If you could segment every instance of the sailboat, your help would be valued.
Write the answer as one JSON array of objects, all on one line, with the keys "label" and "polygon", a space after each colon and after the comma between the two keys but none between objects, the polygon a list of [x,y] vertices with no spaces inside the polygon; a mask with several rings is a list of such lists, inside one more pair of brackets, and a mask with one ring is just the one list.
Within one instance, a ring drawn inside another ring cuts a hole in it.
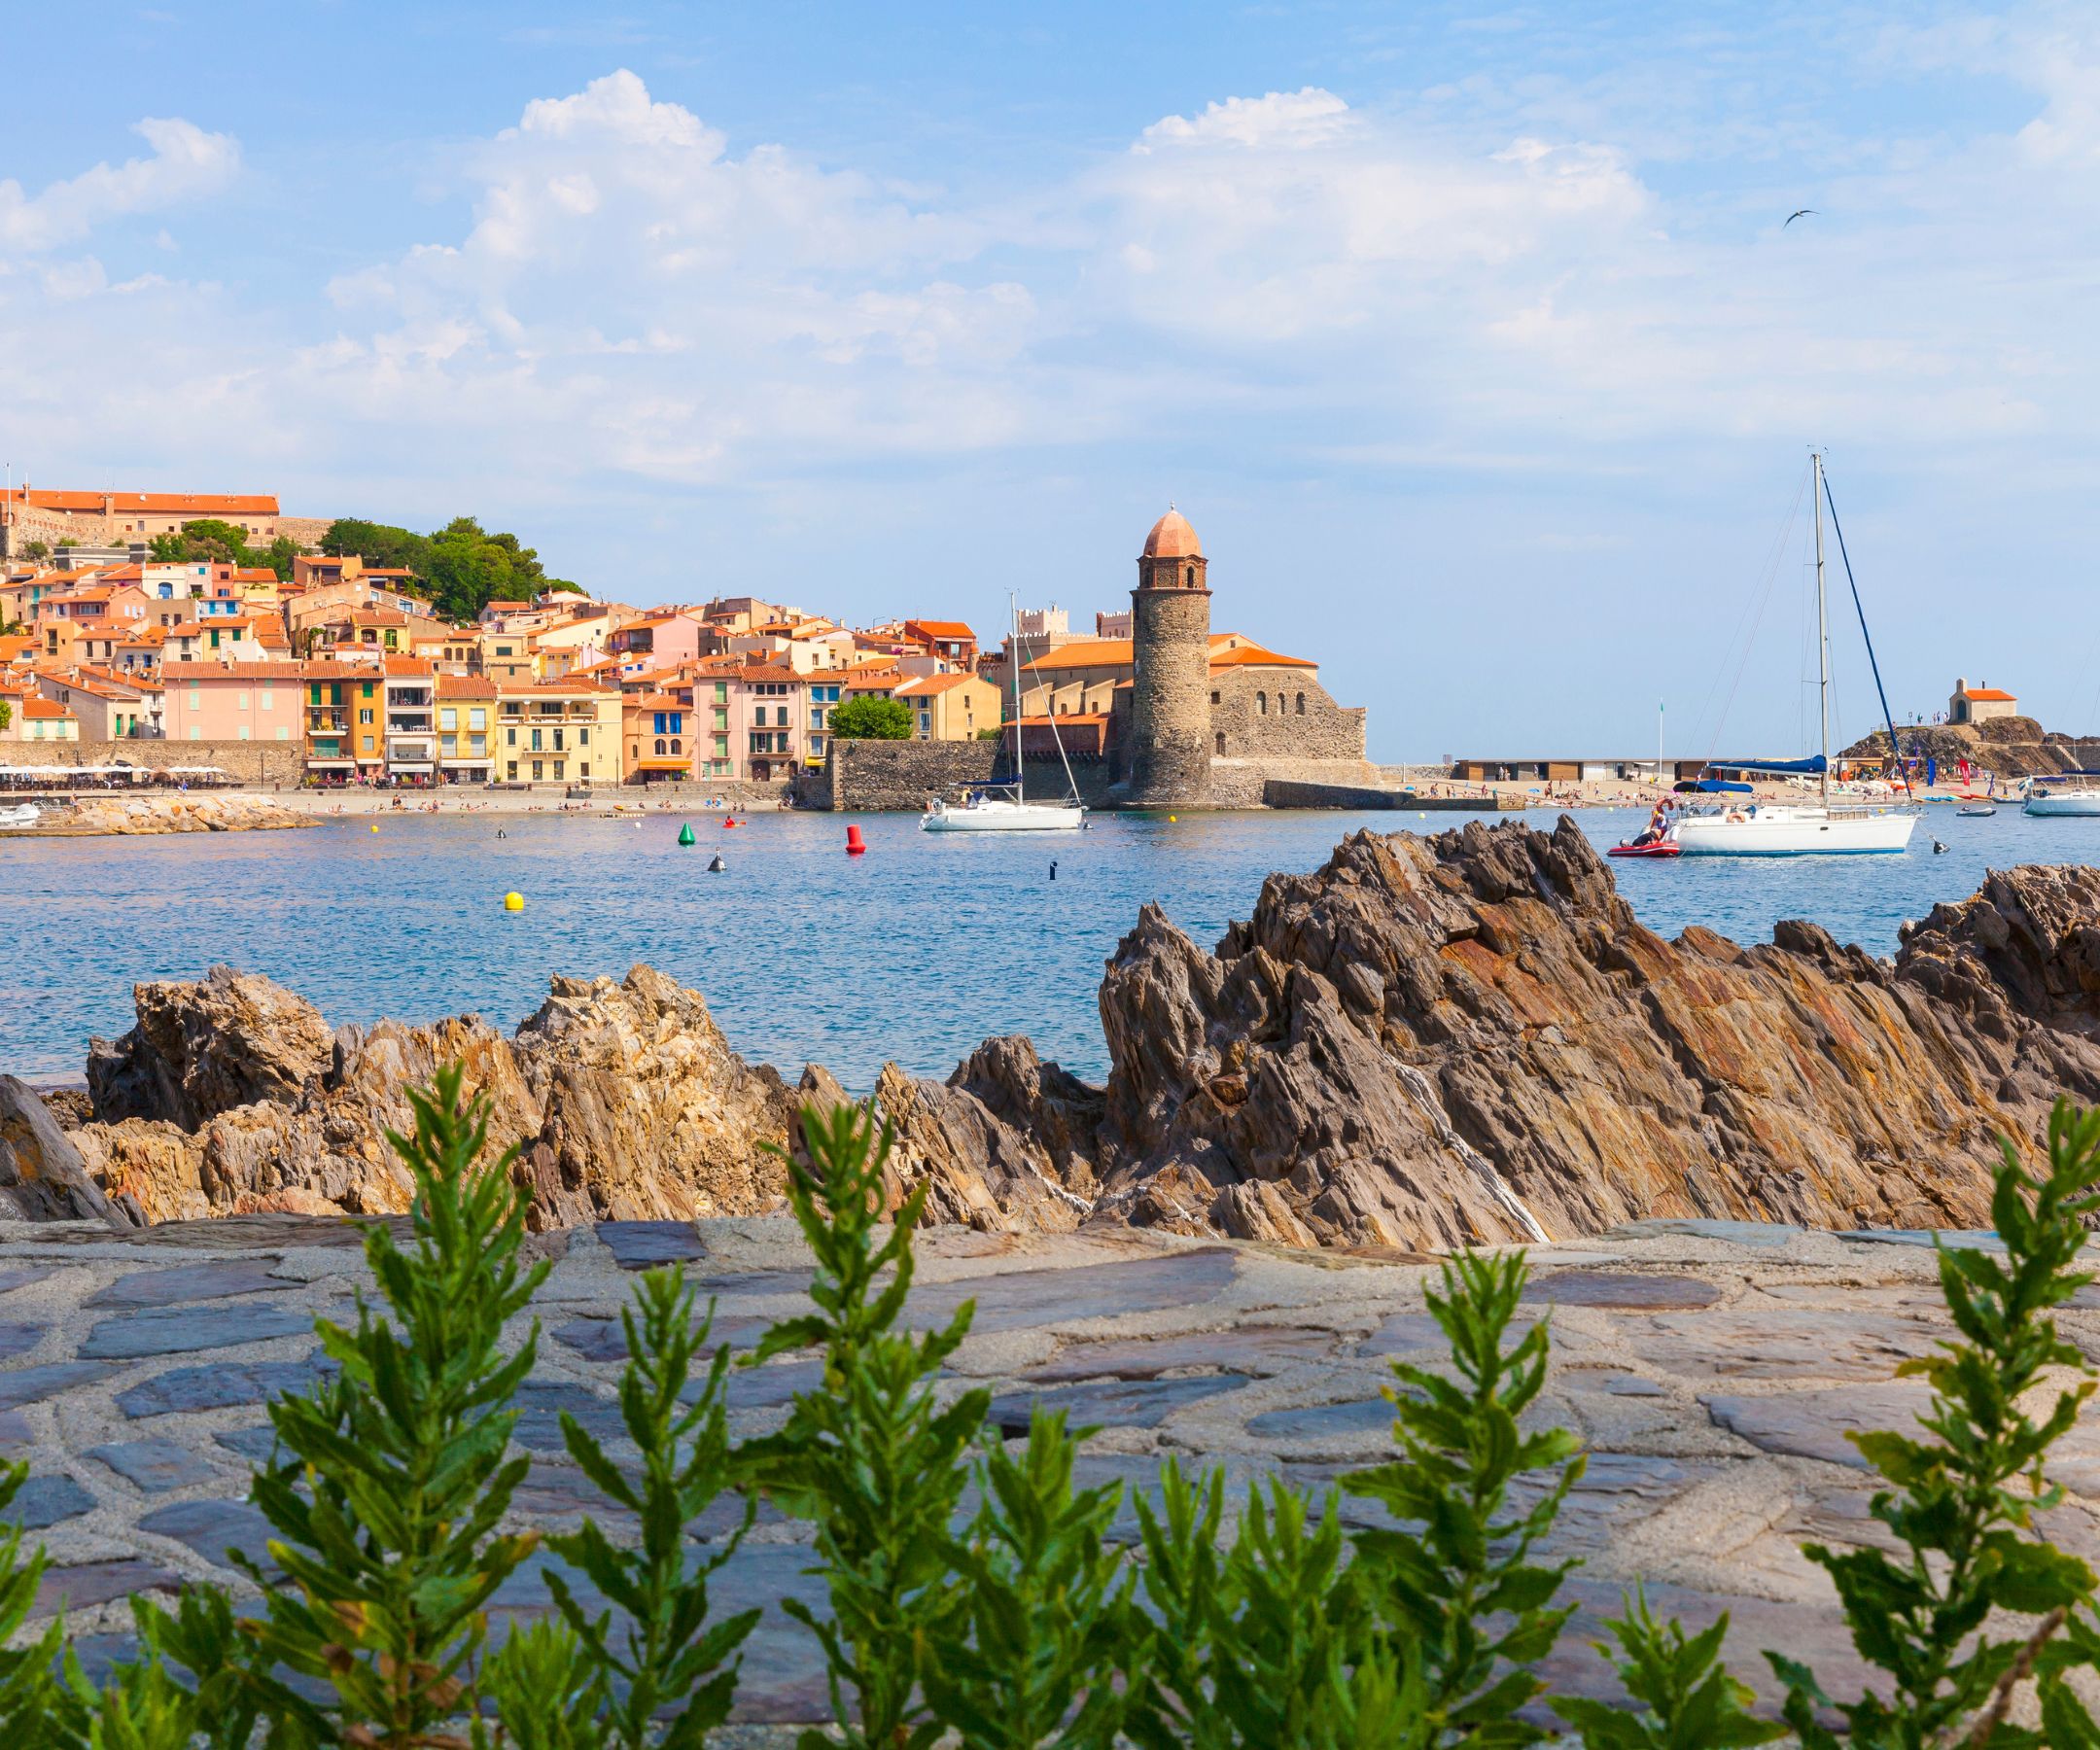
[{"label": "sailboat", "polygon": [[1031,802],[1026,798],[1021,718],[1020,652],[1017,599],[1010,595],[1010,667],[1012,671],[1014,715],[1014,781],[1009,785],[974,786],[962,805],[953,808],[937,797],[921,820],[922,831],[1013,831],[1076,830],[1084,825],[1087,809],[1080,802],[1052,711],[1050,724],[1068,781],[1068,797],[1058,802]]},{"label": "sailboat", "polygon": [[[1668,834],[1686,856],[1776,856],[1901,853],[1907,849],[1920,810],[1832,804],[1830,790],[1830,703],[1831,670],[1822,513],[1828,493],[1820,451],[1813,458],[1815,570],[1817,597],[1821,753],[1810,760],[1717,759],[1707,761],[1707,771],[1818,779],[1819,800],[1814,805],[1757,801],[1748,784],[1704,779],[1700,788],[1711,799],[1696,803],[1680,814]],[[1888,720],[1892,762],[1897,745],[1892,718]]]}]

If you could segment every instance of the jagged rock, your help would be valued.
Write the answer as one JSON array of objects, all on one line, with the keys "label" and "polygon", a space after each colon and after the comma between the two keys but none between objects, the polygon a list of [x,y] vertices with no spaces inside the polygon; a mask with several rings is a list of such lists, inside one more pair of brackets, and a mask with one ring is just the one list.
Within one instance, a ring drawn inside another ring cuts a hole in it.
[{"label": "jagged rock", "polygon": [[89,1177],[112,1200],[130,1200],[148,1223],[204,1218],[216,1212],[202,1183],[202,1138],[169,1122],[129,1118],[118,1124],[85,1124],[70,1133]]},{"label": "jagged rock", "polygon": [[589,1218],[664,1219],[756,1213],[779,1205],[784,1179],[782,1165],[760,1145],[786,1141],[793,1109],[783,1079],[770,1067],[751,1067],[730,1048],[700,996],[647,965],[637,965],[622,983],[556,978],[548,1001],[519,1028],[513,1044],[520,1074],[545,1115],[525,1161],[543,1207],[557,1225]]},{"label": "jagged rock", "polygon": [[1040,1061],[1031,1040],[1023,1035],[1002,1035],[986,1040],[948,1079],[948,1088],[970,1094],[994,1119],[1039,1142],[1064,1188],[1089,1198],[1096,1187],[1091,1156],[1104,1108],[1103,1093],[1054,1064]]},{"label": "jagged rock", "polygon": [[899,1201],[923,1180],[929,1181],[925,1217],[930,1221],[967,1225],[984,1232],[1070,1231],[1089,1210],[1090,1202],[1064,1189],[1042,1143],[995,1116],[983,1102],[965,1088],[911,1078],[893,1064],[884,1066],[875,1090],[875,1103],[892,1129],[893,1140],[889,1170]]},{"label": "jagged rock", "polygon": [[88,1174],[80,1150],[53,1120],[37,1095],[14,1075],[0,1075],[0,1211],[18,1221],[99,1220],[120,1232],[137,1225],[128,1212],[115,1208]]},{"label": "jagged rock", "polygon": [[1103,1190],[1093,1220],[1326,1244],[1444,1245],[1582,1235],[1640,1216],[1751,1218],[1824,1227],[1984,1225],[1998,1134],[2039,1148],[2054,1094],[2100,1100],[2100,871],[2034,867],[1992,876],[1980,894],[1911,928],[1893,967],[1805,923],[1781,924],[1770,945],[1744,948],[1698,928],[1669,943],[1638,924],[1587,838],[1565,818],[1554,831],[1477,823],[1435,837],[1354,835],[1313,875],[1271,877],[1252,915],[1207,956],[1150,906],[1110,962],[1101,999],[1112,1066],[1091,1152]]},{"label": "jagged rock", "polygon": [[229,1108],[257,1101],[293,1102],[330,1068],[334,1054],[329,1030],[317,1008],[268,979],[215,964],[203,981],[140,984],[133,988],[137,1024],[117,1041],[91,1040],[87,1076],[94,1119],[105,1124],[135,1118],[171,1122],[188,1131]]},{"label": "jagged rock", "polygon": [[[942,1085],[886,1067],[875,1099],[896,1137],[888,1191],[892,1206],[924,1182],[930,1218],[999,1232],[1118,1225],[1378,1252],[1580,1236],[1642,1218],[1776,1221],[1822,1228],[1984,1226],[1999,1134],[2036,1151],[2056,1093],[2100,1102],[2100,871],[2029,867],[1992,875],[1978,895],[1908,928],[1896,962],[1878,962],[1806,922],[1781,923],[1769,944],[1744,947],[1697,927],[1666,942],[1637,923],[1587,838],[1565,818],[1553,831],[1477,823],[1431,838],[1355,834],[1313,874],[1270,877],[1251,915],[1207,954],[1149,905],[1109,962],[1099,1000],[1112,1068],[1099,1090],[1039,1060],[1025,1038],[989,1039]],[[522,1148],[512,1172],[533,1191],[533,1225],[756,1212],[777,1207],[794,1101],[777,1074],[731,1052],[699,995],[643,966],[621,982],[556,979],[546,1003],[508,1040],[475,1018],[327,1033],[318,1014],[271,984],[217,969],[202,984],[139,987],[140,1025],[89,1066],[97,1120],[77,1132],[79,1150],[112,1197],[148,1211],[400,1212],[410,1189],[384,1134],[409,1125],[405,1090],[456,1060],[490,1100],[493,1141]],[[826,1109],[849,1096],[813,1066],[796,1097]]]}]

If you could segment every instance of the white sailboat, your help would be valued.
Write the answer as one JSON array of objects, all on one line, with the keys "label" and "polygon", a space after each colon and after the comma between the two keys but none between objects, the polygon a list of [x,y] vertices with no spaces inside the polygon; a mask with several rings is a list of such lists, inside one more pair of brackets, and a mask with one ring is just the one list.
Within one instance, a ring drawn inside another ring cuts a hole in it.
[{"label": "white sailboat", "polygon": [[1016,598],[1010,596],[1010,666],[1012,670],[1014,708],[1014,782],[1010,785],[989,785],[973,788],[962,804],[953,807],[937,797],[921,820],[922,831],[960,832],[1074,830],[1083,827],[1087,811],[1079,800],[1052,711],[1050,724],[1068,781],[1068,798],[1058,802],[1030,802],[1026,797],[1021,718],[1020,652]]},{"label": "white sailboat", "polygon": [[2025,815],[2039,817],[2100,817],[2100,776],[2080,773],[2038,777],[2032,780],[2022,810]]},{"label": "white sailboat", "polygon": [[[1713,801],[1695,805],[1681,813],[1667,834],[1686,856],[1778,856],[1901,853],[1907,849],[1920,812],[1914,808],[1832,805],[1830,794],[1830,701],[1831,670],[1822,514],[1826,490],[1821,454],[1813,456],[1815,568],[1817,596],[1821,754],[1808,761],[1711,760],[1707,767],[1748,774],[1817,776],[1820,801],[1813,804],[1774,803],[1746,797],[1747,784],[1715,792]],[[1895,740],[1891,724],[1891,755],[1895,757]]]}]

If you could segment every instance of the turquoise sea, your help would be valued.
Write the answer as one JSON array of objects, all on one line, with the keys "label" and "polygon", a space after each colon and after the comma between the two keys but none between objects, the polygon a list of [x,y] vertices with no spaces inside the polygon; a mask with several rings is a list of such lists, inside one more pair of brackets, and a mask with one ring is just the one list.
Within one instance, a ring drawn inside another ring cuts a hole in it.
[{"label": "turquoise sea", "polygon": [[[1104,1068],[1095,998],[1103,962],[1148,897],[1208,947],[1230,918],[1247,914],[1268,872],[1313,869],[1343,836],[1359,828],[1442,830],[1465,816],[1298,814],[1100,818],[1087,833],[1021,836],[923,835],[913,816],[758,815],[730,831],[715,816],[692,816],[699,843],[679,848],[680,815],[630,822],[550,816],[386,818],[379,832],[350,817],[294,833],[0,841],[0,902],[13,945],[0,965],[0,1070],[46,1081],[80,1076],[88,1036],[128,1027],[133,981],[199,975],[214,961],[266,973],[313,1000],[334,1024],[475,1011],[508,1029],[539,1005],[550,974],[614,975],[647,961],[704,993],[735,1048],[792,1076],[811,1059],[863,1090],[891,1058],[917,1073],[943,1075],[987,1034],[1019,1031],[1081,1074]],[[1696,922],[1747,941],[1767,938],[1778,918],[1806,917],[1882,956],[1894,952],[1899,923],[1976,890],[1987,866],[2100,858],[2100,820],[1959,819],[1945,806],[1930,810],[1908,856],[1871,858],[1703,859],[1614,865],[1624,891],[1646,923],[1667,934]],[[1637,810],[1578,815],[1598,844],[1617,842],[1640,825]],[[862,828],[869,853],[843,854],[848,822]],[[501,895],[516,889],[528,901],[522,913],[504,912]],[[718,848],[729,872],[704,872]]]}]

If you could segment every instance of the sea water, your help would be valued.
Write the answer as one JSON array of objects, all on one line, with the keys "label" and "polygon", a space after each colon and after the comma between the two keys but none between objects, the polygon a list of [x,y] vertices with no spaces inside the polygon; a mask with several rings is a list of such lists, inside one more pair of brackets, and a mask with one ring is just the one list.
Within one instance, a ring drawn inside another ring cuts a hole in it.
[{"label": "sea water", "polygon": [[[1018,1031],[1077,1073],[1098,1077],[1105,1064],[1096,1000],[1104,962],[1149,899],[1208,949],[1231,918],[1247,916],[1268,873],[1313,870],[1350,831],[1447,830],[1466,817],[1389,812],[1099,817],[1085,833],[922,834],[915,817],[755,814],[725,829],[718,815],[660,812],[640,821],[546,815],[392,816],[333,819],[304,831],[0,841],[0,917],[12,945],[0,961],[0,1070],[42,1081],[79,1078],[89,1034],[115,1035],[130,1024],[133,982],[200,976],[214,962],[267,974],[315,1002],[331,1022],[421,1021],[472,1010],[508,1031],[542,1002],[551,974],[615,977],[646,962],[702,992],[736,1050],[794,1077],[812,1060],[863,1092],[890,1059],[916,1074],[943,1076],[987,1035]],[[1903,857],[1616,861],[1612,871],[1640,919],[1665,935],[1697,923],[1745,942],[1767,940],[1776,920],[1805,917],[1878,956],[1894,953],[1900,922],[1975,892],[1989,867],[2100,859],[2100,820],[1965,819],[1933,807]],[[1576,819],[1600,847],[1637,831],[1644,810],[1580,812]],[[862,828],[867,854],[844,854],[847,824]],[[676,843],[688,818],[699,842]]]}]

